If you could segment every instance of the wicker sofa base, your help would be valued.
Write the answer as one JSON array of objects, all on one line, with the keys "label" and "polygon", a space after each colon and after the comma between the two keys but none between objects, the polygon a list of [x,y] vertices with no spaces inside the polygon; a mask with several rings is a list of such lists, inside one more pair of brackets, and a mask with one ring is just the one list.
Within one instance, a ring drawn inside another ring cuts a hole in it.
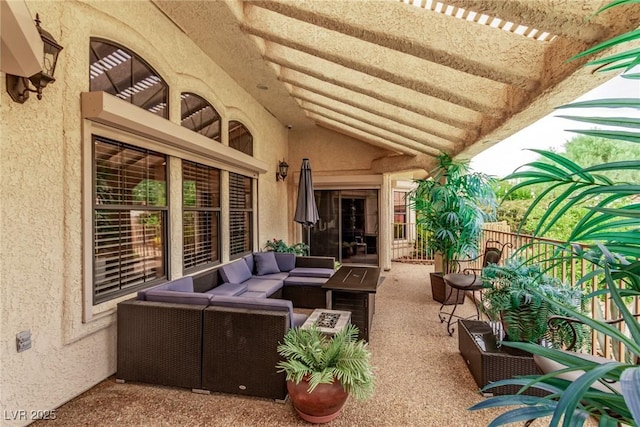
[{"label": "wicker sofa base", "polygon": [[177,304],[143,301],[133,299],[118,303],[118,320],[117,371],[116,378],[121,381],[131,381],[194,389],[201,389],[202,332],[203,312],[206,306]]},{"label": "wicker sofa base", "polygon": [[326,291],[319,286],[311,286],[297,285],[295,286],[284,286],[282,290],[283,294],[282,298],[292,301],[295,308],[306,308],[310,309],[321,308],[326,308]]},{"label": "wicker sofa base", "polygon": [[[459,350],[478,386],[482,388],[491,383],[499,380],[510,379],[516,376],[529,375],[535,375],[540,373],[532,355],[522,352],[515,354],[507,352],[515,350],[506,347],[498,348],[490,326],[485,322],[473,320],[460,320],[458,330]],[[486,395],[498,395],[515,394],[521,387],[514,385],[497,387],[487,390]],[[540,396],[545,396],[545,392],[535,389],[530,389],[524,394]]]},{"label": "wicker sofa base", "polygon": [[277,372],[276,364],[282,359],[276,349],[289,327],[289,315],[284,312],[275,313],[225,307],[208,307],[204,312],[203,357],[202,366],[202,388],[214,392],[229,393],[283,400],[287,396],[285,374]]}]

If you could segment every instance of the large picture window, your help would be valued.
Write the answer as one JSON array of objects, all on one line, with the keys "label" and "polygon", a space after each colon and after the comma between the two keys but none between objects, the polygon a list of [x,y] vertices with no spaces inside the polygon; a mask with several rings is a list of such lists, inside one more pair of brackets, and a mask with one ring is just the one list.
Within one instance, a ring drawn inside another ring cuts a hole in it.
[{"label": "large picture window", "polygon": [[251,252],[252,248],[253,232],[252,228],[253,216],[253,210],[252,179],[248,177],[235,173],[229,172],[230,228],[230,256],[232,257],[246,253]]},{"label": "large picture window", "polygon": [[183,265],[185,270],[202,267],[219,261],[220,187],[220,170],[215,168],[188,161],[183,160],[182,164],[183,184]]},{"label": "large picture window", "polygon": [[147,286],[167,277],[166,266],[167,207],[166,156],[118,142],[93,136],[93,162],[94,166],[93,181],[94,196],[93,217],[93,241],[94,263],[93,275],[94,305]]}]

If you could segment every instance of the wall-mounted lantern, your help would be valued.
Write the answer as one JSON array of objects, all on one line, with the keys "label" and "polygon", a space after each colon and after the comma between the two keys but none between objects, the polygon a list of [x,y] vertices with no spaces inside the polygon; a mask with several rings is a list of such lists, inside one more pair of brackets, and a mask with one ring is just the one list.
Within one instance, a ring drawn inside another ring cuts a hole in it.
[{"label": "wall-mounted lantern", "polygon": [[[50,83],[55,81],[54,74],[57,62],[59,52],[64,48],[57,42],[50,33],[43,29],[40,25],[39,13],[36,16],[35,23],[44,44],[43,61],[43,69],[37,73],[28,78],[9,74],[6,75],[6,88],[13,101],[20,103],[24,103],[29,97],[29,92],[37,93],[37,97],[40,101],[42,97],[42,89]],[[35,86],[35,89],[30,88],[29,81]]]},{"label": "wall-mounted lantern", "polygon": [[289,165],[283,160],[278,163],[278,167],[276,173],[276,177],[277,181],[283,181],[287,177]]}]

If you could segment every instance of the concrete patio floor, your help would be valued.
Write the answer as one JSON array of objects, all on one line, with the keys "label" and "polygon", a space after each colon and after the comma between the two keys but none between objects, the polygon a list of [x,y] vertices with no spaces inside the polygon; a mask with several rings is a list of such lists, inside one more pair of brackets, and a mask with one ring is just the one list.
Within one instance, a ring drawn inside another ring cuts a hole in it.
[{"label": "concrete patio floor", "polygon": [[[469,412],[466,408],[483,399],[458,350],[457,329],[452,338],[446,333],[446,326],[438,320],[439,303],[432,301],[428,275],[433,266],[393,262],[392,270],[381,273],[385,278],[378,291],[370,345],[376,370],[376,389],[374,397],[362,403],[350,397],[339,417],[326,425],[333,426],[481,426],[486,425],[502,411]],[[220,394],[201,395],[188,390],[133,383],[119,384],[111,377],[56,410],[56,420],[35,422],[36,426],[179,426],[288,426],[307,425],[296,414],[289,400],[283,404],[269,400]],[[465,314],[471,314],[475,311],[468,298],[460,309]],[[548,424],[539,421],[533,425],[542,426]]]}]

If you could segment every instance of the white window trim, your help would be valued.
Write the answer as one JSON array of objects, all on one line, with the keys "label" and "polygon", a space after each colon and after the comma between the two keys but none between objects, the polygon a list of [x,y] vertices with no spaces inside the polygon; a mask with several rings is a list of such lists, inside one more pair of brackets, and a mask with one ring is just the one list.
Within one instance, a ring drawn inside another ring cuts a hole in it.
[{"label": "white window trim", "polygon": [[[104,92],[86,92],[81,94],[82,114],[83,155],[82,160],[83,174],[82,194],[83,206],[83,305],[82,322],[87,323],[99,321],[114,314],[118,303],[131,298],[131,293],[93,306],[93,223],[93,176],[92,135],[97,135],[135,146],[160,152],[168,156],[189,160],[255,178],[268,170],[266,163],[233,149],[117,98]],[[169,227],[168,252],[167,267],[172,266],[173,252],[171,248],[173,239],[174,227]],[[223,256],[221,261],[225,263],[224,241],[223,239]],[[254,211],[254,225],[257,217]],[[226,181],[222,177],[222,185]],[[183,239],[178,239],[181,245]],[[172,275],[176,272],[168,271]]]},{"label": "white window trim", "polygon": [[111,95],[104,92],[83,92],[81,98],[83,119],[109,126],[135,135],[139,135],[161,144],[163,153],[174,156],[198,162],[255,178],[260,174],[268,172],[268,168],[266,163],[208,138]]}]

